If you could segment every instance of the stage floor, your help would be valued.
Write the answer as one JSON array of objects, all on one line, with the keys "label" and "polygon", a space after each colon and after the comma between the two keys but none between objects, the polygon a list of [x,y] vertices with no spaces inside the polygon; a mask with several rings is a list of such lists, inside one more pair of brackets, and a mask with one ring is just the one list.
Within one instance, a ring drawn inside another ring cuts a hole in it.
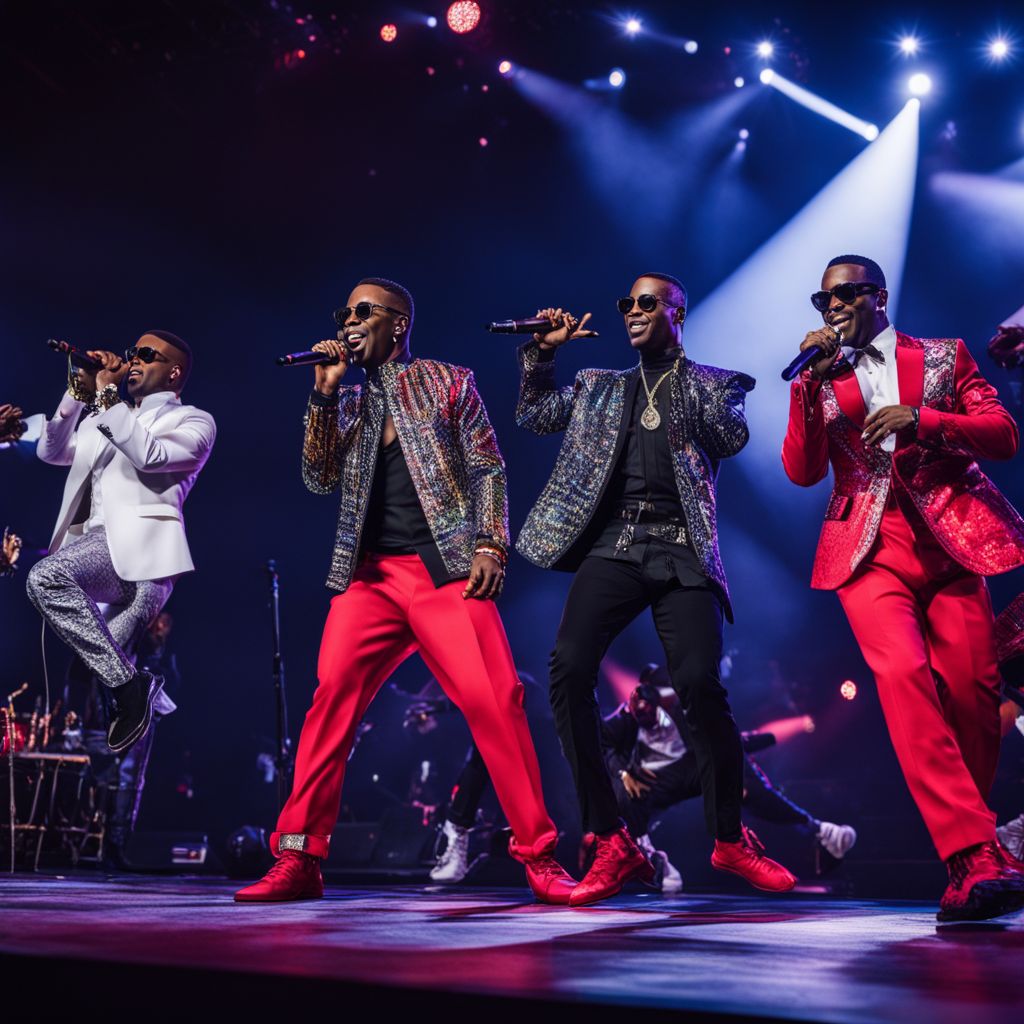
[{"label": "stage floor", "polygon": [[567,1002],[591,1006],[587,1019],[622,1019],[624,1005],[637,1017],[660,1011],[816,1021],[982,1022],[1024,1020],[1024,913],[988,924],[937,926],[932,905],[790,897],[624,894],[602,905],[578,911],[537,905],[525,890],[442,889],[418,886],[330,887],[324,901],[279,905],[235,905],[230,899],[236,884],[222,880],[144,876],[37,876],[22,874],[0,878],[0,958],[14,987],[48,977],[51,997],[67,986],[81,1000],[84,985],[95,981],[95,994],[132,985],[155,1009],[172,1010],[176,1000],[190,1001],[194,1012],[208,1010],[217,993],[240,1011],[248,1000],[264,1009],[331,1003],[341,1008],[365,999],[381,1013],[399,1010],[454,1019],[564,1019]]}]

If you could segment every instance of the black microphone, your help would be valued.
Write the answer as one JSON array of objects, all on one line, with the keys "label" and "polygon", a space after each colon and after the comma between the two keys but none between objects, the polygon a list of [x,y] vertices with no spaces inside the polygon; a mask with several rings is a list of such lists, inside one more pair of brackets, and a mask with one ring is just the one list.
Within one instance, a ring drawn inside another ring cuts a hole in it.
[{"label": "black microphone", "polygon": [[309,350],[282,355],[277,358],[276,363],[280,366],[293,366],[314,364],[325,365],[338,365],[339,359],[326,355],[322,352]]},{"label": "black microphone", "polygon": [[[812,363],[826,355],[820,347],[815,345],[801,351],[797,355],[781,373],[782,380],[791,381],[806,369]],[[842,330],[830,326],[835,333],[838,344],[842,346],[843,340]]]},{"label": "black microphone", "polygon": [[87,355],[65,341],[56,339],[48,339],[47,344],[52,350],[68,356],[72,365],[90,372],[95,373],[103,369],[103,364]]},{"label": "black microphone", "polygon": [[499,321],[487,324],[486,328],[489,332],[505,334],[546,334],[558,329],[561,325],[553,325],[547,317],[532,317],[529,318]]}]

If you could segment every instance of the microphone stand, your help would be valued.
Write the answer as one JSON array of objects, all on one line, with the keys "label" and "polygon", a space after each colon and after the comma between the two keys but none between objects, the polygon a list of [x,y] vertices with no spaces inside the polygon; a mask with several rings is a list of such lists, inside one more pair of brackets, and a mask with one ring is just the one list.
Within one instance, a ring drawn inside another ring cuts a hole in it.
[{"label": "microphone stand", "polygon": [[284,683],[284,666],[281,648],[279,604],[279,577],[275,560],[270,558],[265,565],[270,588],[270,601],[272,640],[272,670],[276,709],[276,747],[274,761],[277,776],[278,810],[282,810],[288,795],[291,772],[291,743],[288,733],[287,704]]}]

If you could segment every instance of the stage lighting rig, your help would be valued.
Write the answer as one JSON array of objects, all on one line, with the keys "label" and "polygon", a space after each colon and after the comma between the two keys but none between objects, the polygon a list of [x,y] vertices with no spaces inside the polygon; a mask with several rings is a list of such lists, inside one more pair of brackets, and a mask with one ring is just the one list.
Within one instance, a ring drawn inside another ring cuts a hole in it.
[{"label": "stage lighting rig", "polygon": [[447,8],[446,20],[449,27],[455,34],[465,34],[474,30],[478,27],[482,14],[480,5],[474,0],[458,0]]},{"label": "stage lighting rig", "polygon": [[932,86],[932,82],[929,76],[921,71],[910,76],[907,82],[907,88],[911,95],[918,97],[926,95],[931,91]]}]

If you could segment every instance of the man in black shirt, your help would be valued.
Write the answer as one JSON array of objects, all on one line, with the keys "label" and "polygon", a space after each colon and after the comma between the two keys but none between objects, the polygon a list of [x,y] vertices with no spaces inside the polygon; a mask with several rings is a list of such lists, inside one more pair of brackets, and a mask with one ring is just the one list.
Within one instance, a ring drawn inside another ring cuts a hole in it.
[{"label": "man in black shirt", "polygon": [[552,476],[530,514],[516,547],[538,565],[576,571],[550,662],[551,703],[561,742],[575,779],[585,829],[598,836],[593,866],[569,899],[574,906],[613,896],[630,878],[653,879],[653,868],[623,827],[602,754],[600,716],[595,691],[599,664],[612,640],[645,608],[650,607],[691,734],[701,777],[707,824],[716,841],[712,865],[745,877],[758,888],[783,892],[796,884],[793,874],[764,856],[740,821],[744,761],[740,738],[719,673],[723,615],[732,619],[727,587],[717,548],[715,485],[719,460],[739,453],[749,437],[743,412],[744,396],[756,383],[747,375],[691,362],[681,348],[687,296],[681,282],[669,275],[647,274],[636,280],[629,296],[619,300],[630,345],[640,358],[639,366],[628,371],[584,370],[571,387],[557,389],[552,365],[556,349],[570,339],[591,336],[595,333],[562,309],[544,310],[554,328],[520,349],[522,384],[516,422],[538,433],[566,432]]}]

